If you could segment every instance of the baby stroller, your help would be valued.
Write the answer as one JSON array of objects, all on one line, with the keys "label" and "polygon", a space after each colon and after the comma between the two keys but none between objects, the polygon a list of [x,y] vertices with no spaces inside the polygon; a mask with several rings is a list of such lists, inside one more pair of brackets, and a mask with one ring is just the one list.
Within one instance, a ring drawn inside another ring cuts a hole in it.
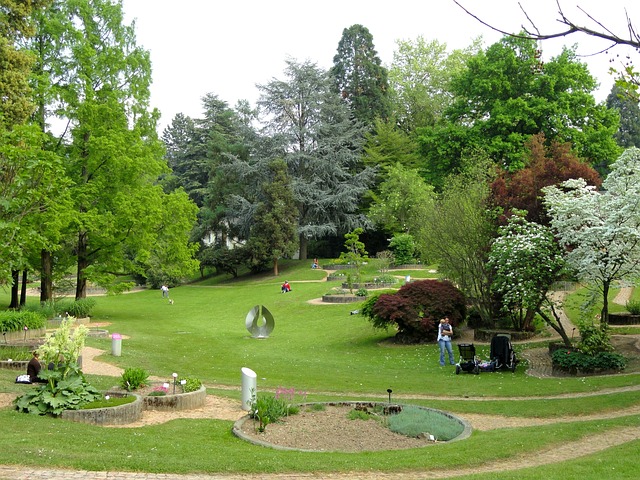
[{"label": "baby stroller", "polygon": [[459,361],[456,365],[455,373],[458,374],[462,371],[469,373],[479,374],[480,372],[479,363],[476,354],[475,346],[473,344],[461,343],[458,346],[460,357]]},{"label": "baby stroller", "polygon": [[495,366],[495,369],[509,369],[513,372],[515,371],[518,360],[517,360],[511,344],[511,336],[508,334],[497,334],[491,339],[490,357]]}]

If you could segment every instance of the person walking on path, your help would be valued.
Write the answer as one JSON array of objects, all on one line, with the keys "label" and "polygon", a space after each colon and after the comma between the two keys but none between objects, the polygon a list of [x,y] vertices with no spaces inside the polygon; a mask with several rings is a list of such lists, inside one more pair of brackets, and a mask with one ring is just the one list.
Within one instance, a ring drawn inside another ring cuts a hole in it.
[{"label": "person walking on path", "polygon": [[453,335],[453,331],[452,327],[449,323],[449,317],[444,317],[446,318],[441,319],[438,328],[438,335],[437,340],[439,345],[440,355],[439,362],[441,367],[445,365],[445,350],[447,351],[449,359],[450,364],[453,365],[455,364],[451,341]]}]

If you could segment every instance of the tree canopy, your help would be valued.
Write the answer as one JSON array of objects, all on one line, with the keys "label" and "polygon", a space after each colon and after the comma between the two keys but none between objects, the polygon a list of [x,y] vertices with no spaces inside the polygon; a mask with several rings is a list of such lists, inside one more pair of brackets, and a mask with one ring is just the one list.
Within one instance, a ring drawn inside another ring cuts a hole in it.
[{"label": "tree canopy", "polygon": [[544,201],[551,219],[551,225],[558,237],[560,244],[568,249],[566,257],[568,264],[576,271],[579,278],[588,282],[602,293],[603,303],[601,318],[602,323],[608,323],[608,293],[614,281],[626,279],[637,279],[640,274],[640,210],[637,205],[640,198],[640,149],[632,148],[625,151],[613,164],[611,172],[603,182],[601,191],[587,184],[584,179],[574,179],[565,181],[559,186],[550,186],[543,189]]},{"label": "tree canopy", "polygon": [[531,136],[543,132],[548,143],[555,140],[561,143],[570,142],[579,157],[587,159],[591,165],[604,168],[620,151],[612,137],[618,127],[617,113],[596,102],[592,94],[597,84],[585,65],[577,60],[575,52],[566,48],[561,54],[547,62],[542,63],[536,42],[526,39],[507,37],[478,53],[467,62],[467,68],[451,80],[451,87],[455,96],[451,106],[445,112],[446,123],[430,128],[418,129],[423,154],[427,161],[430,182],[439,185],[443,174],[457,170],[459,159],[465,150],[481,148],[499,165],[508,170],[517,170],[525,165],[525,143]]},{"label": "tree canopy", "polygon": [[335,83],[335,89],[348,105],[356,119],[370,127],[376,118],[387,119],[389,115],[389,97],[388,74],[386,68],[382,65],[374,46],[373,37],[367,28],[356,23],[343,31],[330,73]]}]

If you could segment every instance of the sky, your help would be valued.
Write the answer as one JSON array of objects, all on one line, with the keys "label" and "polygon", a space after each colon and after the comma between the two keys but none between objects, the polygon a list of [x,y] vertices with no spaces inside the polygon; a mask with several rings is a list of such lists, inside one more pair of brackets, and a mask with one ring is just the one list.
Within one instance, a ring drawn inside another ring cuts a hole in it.
[{"label": "sky", "polygon": [[[201,98],[208,93],[213,93],[233,107],[238,100],[246,99],[254,106],[259,96],[258,84],[265,84],[274,78],[283,79],[286,59],[315,61],[321,68],[330,68],[344,29],[356,24],[368,27],[383,65],[390,67],[397,40],[412,40],[420,36],[429,41],[435,39],[452,49],[468,47],[474,38],[482,36],[486,47],[503,37],[470,16],[451,0],[326,0],[314,3],[298,0],[180,0],[122,0],[127,24],[135,21],[137,44],[150,52],[153,72],[150,104],[161,111],[160,133],[179,112],[197,119],[202,116]],[[559,30],[557,0],[458,0],[462,5],[488,23],[508,32],[517,32],[523,24],[530,25],[519,4],[543,34]],[[626,17],[636,20],[640,29],[640,3],[635,0],[558,0],[568,17],[577,23],[597,27],[575,4],[616,33],[627,34]],[[542,43],[543,59],[558,54],[563,45],[578,45],[578,53],[601,84],[595,95],[598,101],[603,101],[613,85],[613,78],[608,74],[610,58],[627,55],[627,49],[617,46],[613,53],[593,55],[610,45],[580,34]]]}]

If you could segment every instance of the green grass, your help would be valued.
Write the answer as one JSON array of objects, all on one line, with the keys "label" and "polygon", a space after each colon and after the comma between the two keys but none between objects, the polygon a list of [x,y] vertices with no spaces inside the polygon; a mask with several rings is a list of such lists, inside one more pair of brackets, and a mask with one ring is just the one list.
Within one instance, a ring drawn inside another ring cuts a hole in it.
[{"label": "green grass", "polygon": [[[375,331],[363,317],[349,314],[359,304],[313,305],[307,301],[322,296],[331,284],[321,281],[327,272],[310,269],[310,262],[287,261],[281,263],[281,274],[237,278],[219,276],[171,289],[172,306],[155,290],[96,299],[92,322],[112,322],[106,329],[123,334],[121,357],[110,356],[110,338],[88,338],[86,344],[105,350],[104,360],[124,368],[135,367],[167,379],[172,373],[201,379],[211,393],[240,401],[241,367],[249,367],[258,374],[258,391],[274,391],[279,387],[305,391],[307,402],[366,400],[387,401],[387,388],[393,389],[393,401],[425,406],[461,415],[479,413],[521,418],[552,418],[574,415],[611,414],[639,404],[640,392],[610,389],[638,386],[638,374],[598,377],[540,379],[526,376],[522,367],[518,371],[456,376],[453,367],[439,368],[436,344],[397,346],[388,341],[394,332]],[[425,449],[374,453],[316,453],[270,450],[243,442],[231,434],[232,422],[209,420],[175,420],[164,424],[132,429],[112,429],[22,414],[8,408],[0,409],[2,463],[39,467],[179,473],[216,472],[246,474],[372,471],[395,472],[480,466],[505,459],[519,458],[525,445],[528,452],[554,448],[585,437],[595,438],[609,429],[640,425],[640,416],[571,422],[542,426],[475,431],[467,441],[435,445]],[[548,478],[601,478],[604,471],[616,471],[616,478],[632,478],[637,466],[628,458],[640,444],[632,442],[595,455],[557,465],[492,474],[492,478],[532,478],[538,474]],[[269,339],[252,339],[245,328],[245,316],[254,305],[265,305],[275,316],[275,328]],[[0,370],[0,392],[19,393],[33,386],[13,384],[16,371]],[[90,383],[103,391],[118,384],[118,378],[88,375]],[[293,292],[281,295],[279,286],[286,279],[292,284]],[[418,277],[425,271],[395,271],[391,274]],[[477,346],[480,356],[488,356],[487,346]],[[516,345],[517,352],[540,344]],[[8,296],[0,293],[0,301],[8,305]],[[587,395],[578,397],[562,396],[569,393]]]}]

